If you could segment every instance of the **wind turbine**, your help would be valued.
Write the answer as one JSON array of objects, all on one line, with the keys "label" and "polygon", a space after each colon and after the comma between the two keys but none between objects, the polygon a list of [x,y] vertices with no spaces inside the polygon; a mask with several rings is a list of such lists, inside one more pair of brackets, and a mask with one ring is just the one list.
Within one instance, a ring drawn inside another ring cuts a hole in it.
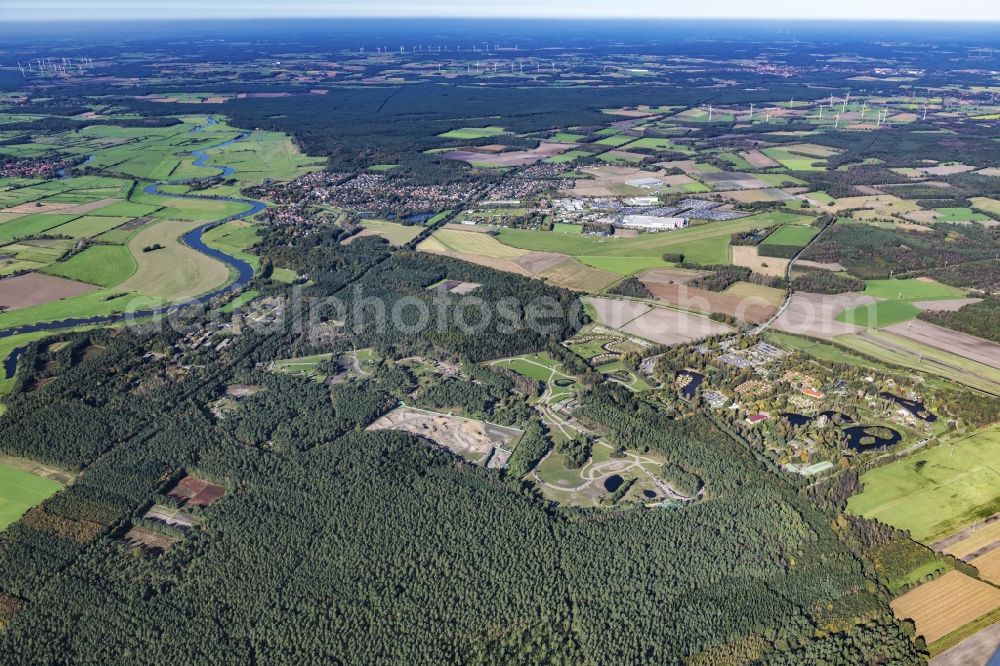
[{"label": "wind turbine", "polygon": [[26,77],[23,66],[22,66],[20,62],[18,60],[18,66],[23,78],[27,78]]},{"label": "wind turbine", "polygon": [[769,108],[770,109],[766,109],[765,116],[765,124],[769,124],[771,109]]},{"label": "wind turbine", "polygon": [[861,115],[861,116],[862,121],[865,117],[867,109],[868,104],[866,100],[863,104]]},{"label": "wind turbine", "polygon": [[835,130],[839,129],[839,123],[841,115],[840,113],[837,113],[835,119]]},{"label": "wind turbine", "polygon": [[842,109],[842,113],[846,112],[849,101],[850,95],[850,91],[848,91],[844,99]]},{"label": "wind turbine", "polygon": [[713,112],[713,106],[710,104],[708,108],[709,112],[709,122],[712,122]]},{"label": "wind turbine", "polygon": [[928,106],[925,102],[923,116],[923,121],[926,121],[927,118]]},{"label": "wind turbine", "polygon": [[749,116],[749,121],[752,122],[754,106],[754,103],[750,103]]}]

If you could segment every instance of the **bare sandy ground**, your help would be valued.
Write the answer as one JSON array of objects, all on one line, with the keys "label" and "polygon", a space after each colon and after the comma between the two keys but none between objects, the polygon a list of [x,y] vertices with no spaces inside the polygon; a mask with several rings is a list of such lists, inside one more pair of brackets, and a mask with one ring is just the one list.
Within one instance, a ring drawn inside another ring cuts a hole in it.
[{"label": "bare sandy ground", "polygon": [[797,260],[795,263],[795,267],[801,266],[826,270],[835,271],[844,271],[845,269],[842,265],[836,262],[825,263],[807,260]]},{"label": "bare sandy ground", "polygon": [[689,269],[673,268],[666,268],[664,269],[650,269],[642,273],[638,278],[648,286],[651,284],[685,284],[698,277],[711,274],[711,271],[701,271]]},{"label": "bare sandy ground", "polygon": [[761,323],[770,318],[777,310],[775,306],[760,298],[745,298],[735,295],[709,291],[678,284],[664,284],[650,283],[646,286],[656,298],[672,305],[705,313],[723,313],[745,321]]},{"label": "bare sandy ground", "polygon": [[669,345],[682,343],[733,331],[731,327],[695,314],[664,308],[655,308],[630,322],[619,330],[656,342]]},{"label": "bare sandy ground", "polygon": [[596,297],[589,297],[585,300],[596,310],[598,321],[608,327],[617,329],[627,324],[636,318],[650,311],[652,306],[642,303],[627,300]]},{"label": "bare sandy ground", "polygon": [[980,631],[930,660],[928,666],[985,666],[993,655],[1000,649],[1000,622]]},{"label": "bare sandy ground", "polygon": [[469,150],[457,150],[443,153],[443,157],[450,159],[508,167],[521,166],[533,164],[543,159],[554,156],[573,148],[577,144],[543,142],[536,148],[531,150],[515,151],[504,153],[481,152]]},{"label": "bare sandy ground", "polygon": [[922,310],[955,311],[966,305],[977,303],[983,300],[979,298],[958,298],[960,299],[936,300],[915,302],[912,304]]},{"label": "bare sandy ground", "polygon": [[1000,345],[966,334],[954,331],[919,320],[913,320],[886,327],[889,332],[915,341],[928,346],[955,354],[995,368],[1000,369]]},{"label": "bare sandy ground", "polygon": [[741,156],[755,168],[762,168],[779,167],[780,164],[765,154],[757,150],[752,150],[739,153],[740,157]]},{"label": "bare sandy ground", "polygon": [[784,277],[789,259],[773,257],[758,257],[758,248],[754,246],[732,246],[732,261],[733,265],[748,267],[760,274],[778,277]]},{"label": "bare sandy ground", "polygon": [[5,307],[9,310],[25,308],[97,290],[95,286],[61,278],[37,273],[26,273],[18,276],[0,279],[0,308]]},{"label": "bare sandy ground", "polygon": [[846,309],[876,302],[878,299],[858,293],[849,293],[834,295],[813,294],[804,292],[794,292],[787,308],[774,323],[775,329],[786,332],[828,339],[845,334],[860,332],[863,327],[836,321],[836,317]]}]

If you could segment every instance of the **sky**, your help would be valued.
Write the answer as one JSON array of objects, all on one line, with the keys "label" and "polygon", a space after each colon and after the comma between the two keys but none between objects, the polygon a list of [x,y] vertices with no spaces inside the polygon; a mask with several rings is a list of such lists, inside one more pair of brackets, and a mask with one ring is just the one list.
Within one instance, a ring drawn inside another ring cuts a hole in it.
[{"label": "sky", "polygon": [[994,0],[842,0],[831,2],[800,0],[620,0],[400,0],[227,0],[0,0],[0,24],[6,21],[83,21],[233,18],[366,17],[500,17],[561,18],[781,18],[812,19],[1000,21],[1000,3]]}]

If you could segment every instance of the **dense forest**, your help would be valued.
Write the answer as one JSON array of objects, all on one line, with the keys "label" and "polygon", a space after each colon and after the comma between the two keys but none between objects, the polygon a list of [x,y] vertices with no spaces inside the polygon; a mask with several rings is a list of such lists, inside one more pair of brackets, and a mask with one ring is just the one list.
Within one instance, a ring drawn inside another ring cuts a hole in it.
[{"label": "dense forest", "polygon": [[939,224],[932,225],[931,232],[909,231],[862,224],[838,224],[810,245],[802,255],[803,259],[824,262],[838,262],[854,275],[863,279],[878,279],[909,272],[919,273],[965,263],[993,259],[1000,248],[1000,230],[975,225]]},{"label": "dense forest", "polygon": [[[62,337],[68,346],[32,345],[0,428],[0,450],[85,473],[0,536],[0,593],[19,606],[0,638],[0,660],[6,663],[91,661],[149,663],[209,661],[583,663],[700,661],[711,664],[732,651],[757,654],[764,664],[820,659],[844,662],[917,659],[913,644],[888,612],[887,591],[865,579],[863,560],[830,529],[830,517],[769,469],[746,444],[704,415],[675,420],[621,388],[595,383],[585,365],[557,344],[580,326],[576,295],[530,280],[443,258],[391,250],[377,238],[342,246],[334,233],[293,236],[278,227],[261,240],[266,261],[310,275],[310,286],[289,288],[260,277],[256,286],[274,298],[299,288],[325,321],[326,298],[359,290],[387,300],[435,298],[427,287],[446,277],[479,283],[476,295],[487,303],[507,299],[518,316],[539,296],[564,306],[547,333],[515,326],[505,335],[446,325],[423,334],[394,333],[347,318],[330,340],[314,340],[291,325],[265,334],[246,331],[224,350],[185,348],[180,333],[104,331]],[[704,498],[685,508],[608,512],[560,509],[542,500],[519,478],[552,446],[535,413],[512,391],[514,379],[473,362],[548,349],[595,387],[584,396],[580,416],[622,447],[657,450],[668,459],[662,473],[681,490]],[[422,404],[490,416],[527,432],[506,474],[474,467],[411,435],[362,429],[416,388],[413,374],[391,361],[415,353],[457,360],[470,381],[444,380],[412,394]],[[186,472],[225,486],[223,499],[197,513],[202,521],[157,558],[123,541],[132,526],[151,527],[144,514]],[[301,353],[354,349],[374,346],[386,364],[372,377],[329,386],[304,378],[270,374],[267,361]],[[211,409],[231,384],[256,388],[222,416]],[[83,362],[81,351],[96,346],[104,351]],[[457,297],[443,295],[445,311]]]}]

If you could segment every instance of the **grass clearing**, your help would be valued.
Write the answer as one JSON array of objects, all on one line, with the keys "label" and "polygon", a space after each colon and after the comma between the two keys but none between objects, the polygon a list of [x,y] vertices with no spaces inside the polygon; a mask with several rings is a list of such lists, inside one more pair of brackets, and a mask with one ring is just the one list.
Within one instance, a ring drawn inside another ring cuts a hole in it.
[{"label": "grass clearing", "polygon": [[892,300],[929,300],[963,298],[966,293],[961,289],[949,286],[927,278],[901,279],[894,279],[872,280],[867,281],[864,293],[871,296]]},{"label": "grass clearing", "polygon": [[[164,220],[143,229],[129,241],[128,247],[133,256],[137,258],[138,266],[134,274],[119,287],[122,291],[131,291],[168,300],[181,300],[199,295],[220,286],[229,280],[230,270],[225,264],[185,245],[180,241],[183,235],[201,225],[201,221],[181,220]],[[150,252],[143,252],[143,248],[159,244],[164,247]]]},{"label": "grass clearing", "polygon": [[27,511],[60,490],[62,486],[54,480],[35,475],[8,465],[0,464],[0,530],[4,529],[9,525],[17,520]]},{"label": "grass clearing", "polygon": [[418,235],[424,228],[420,225],[411,225],[409,226],[386,221],[372,220],[364,220],[361,224],[369,233],[365,235],[378,235],[384,237],[394,246],[401,246],[406,244]]},{"label": "grass clearing", "polygon": [[819,232],[819,230],[810,226],[787,224],[776,230],[767,237],[760,245],[783,245],[801,247],[805,247]]},{"label": "grass clearing", "polygon": [[906,301],[880,301],[870,304],[848,309],[839,314],[836,318],[839,321],[867,328],[879,328],[914,319],[920,312],[919,308]]},{"label": "grass clearing", "polygon": [[[477,254],[494,258],[513,259],[528,254],[526,250],[506,245],[488,234],[447,229],[442,229],[435,232],[431,237],[443,245],[446,249],[461,253]],[[559,238],[572,238],[567,234],[558,234]],[[543,233],[541,232],[528,232],[532,233]],[[557,234],[548,234],[554,236]]]},{"label": "grass clearing", "polygon": [[113,245],[94,245],[63,262],[54,263],[46,268],[43,272],[104,287],[111,287],[122,283],[134,274],[138,264],[127,247]]}]

